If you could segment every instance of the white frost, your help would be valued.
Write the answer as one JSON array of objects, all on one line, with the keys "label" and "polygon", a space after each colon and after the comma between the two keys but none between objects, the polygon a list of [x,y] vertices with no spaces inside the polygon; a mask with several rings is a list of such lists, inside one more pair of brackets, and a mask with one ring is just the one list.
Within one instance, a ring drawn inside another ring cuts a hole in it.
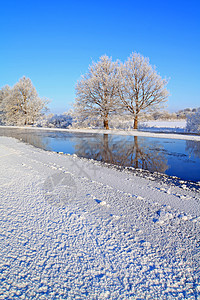
[{"label": "white frost", "polygon": [[[177,187],[138,177],[127,171],[120,172],[97,163],[71,156],[44,151],[22,143],[12,138],[0,137],[0,160],[1,164],[0,173],[0,226],[1,230],[0,241],[1,265],[0,284],[0,299],[185,299],[198,299],[200,294],[198,270],[199,266],[199,251],[198,244],[200,228],[200,208],[199,193]],[[55,190],[59,193],[59,198],[55,194]]]}]

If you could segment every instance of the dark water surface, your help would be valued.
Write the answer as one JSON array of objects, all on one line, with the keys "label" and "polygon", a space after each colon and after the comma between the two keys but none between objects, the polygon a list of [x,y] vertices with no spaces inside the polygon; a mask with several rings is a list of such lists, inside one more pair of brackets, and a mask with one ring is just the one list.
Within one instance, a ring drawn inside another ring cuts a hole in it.
[{"label": "dark water surface", "polygon": [[47,150],[72,154],[75,154],[80,157],[91,158],[96,160],[105,162],[126,167],[133,167],[148,170],[151,172],[158,172],[172,176],[176,176],[184,180],[189,180],[195,182],[200,181],[200,142],[184,140],[166,139],[146,137],[140,137],[116,135],[81,133],[65,132],[24,129],[14,129],[16,128],[6,129],[0,128],[0,135],[5,136],[14,137],[37,147]]}]

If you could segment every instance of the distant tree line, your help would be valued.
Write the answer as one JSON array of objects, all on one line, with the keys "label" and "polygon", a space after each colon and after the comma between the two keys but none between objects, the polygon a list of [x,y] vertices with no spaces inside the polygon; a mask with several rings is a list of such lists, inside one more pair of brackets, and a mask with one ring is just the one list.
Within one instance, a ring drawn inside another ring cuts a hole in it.
[{"label": "distant tree line", "polygon": [[36,126],[40,127],[57,128],[68,128],[68,127],[73,125],[73,113],[70,109],[68,112],[64,112],[64,113],[59,115],[55,114],[44,115],[37,121]]},{"label": "distant tree line", "polygon": [[194,114],[196,111],[197,113],[198,108],[185,108],[187,109],[180,110],[176,112],[171,112],[164,110],[161,111],[157,110],[154,112],[149,113],[145,113],[141,114],[141,119],[144,120],[181,120],[186,120],[188,116]]}]

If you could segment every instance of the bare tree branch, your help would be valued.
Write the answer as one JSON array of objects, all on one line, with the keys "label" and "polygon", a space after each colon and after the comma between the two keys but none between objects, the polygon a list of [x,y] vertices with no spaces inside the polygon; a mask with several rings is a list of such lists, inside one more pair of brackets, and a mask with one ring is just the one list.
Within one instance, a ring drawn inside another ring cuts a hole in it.
[{"label": "bare tree branch", "polygon": [[134,120],[134,128],[137,129],[138,123],[138,117],[141,111],[147,110],[150,107],[158,106],[158,105],[167,101],[168,93],[165,87],[167,83],[167,80],[161,78],[161,76],[157,74],[156,70],[149,63],[149,59],[145,58],[141,55],[136,53],[132,53],[131,55],[125,63],[126,64],[121,65],[121,86],[119,86],[119,96],[124,107],[126,109],[133,114]]},{"label": "bare tree branch", "polygon": [[108,119],[110,114],[117,111],[119,106],[118,89],[119,83],[118,62],[113,63],[112,60],[105,55],[100,58],[99,62],[95,63],[91,66],[90,66],[87,74],[85,74],[77,84],[76,89],[76,95],[75,112],[77,116],[92,117],[95,115],[101,116],[105,128],[108,129]]}]

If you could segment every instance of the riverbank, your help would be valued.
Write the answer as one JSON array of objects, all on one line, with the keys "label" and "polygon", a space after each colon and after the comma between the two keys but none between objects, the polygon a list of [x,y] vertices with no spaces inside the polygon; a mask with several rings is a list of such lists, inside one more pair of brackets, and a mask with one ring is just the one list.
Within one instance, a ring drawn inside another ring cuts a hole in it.
[{"label": "riverbank", "polygon": [[23,126],[25,127],[17,126],[0,126],[0,128],[4,129],[14,129],[14,128],[18,129],[33,130],[55,131],[66,132],[70,132],[79,133],[77,132],[84,133],[94,133],[105,134],[124,135],[135,136],[152,137],[159,138],[176,139],[183,140],[200,141],[200,135],[198,134],[169,133],[155,132],[144,131],[134,130],[126,130],[112,129],[108,130],[100,129],[93,129],[89,128],[87,129],[83,128],[75,129],[71,128],[69,129],[55,128],[35,127]]},{"label": "riverbank", "polygon": [[138,176],[125,170],[120,172],[114,168],[109,168],[97,162],[79,158],[74,155],[64,155],[42,150],[7,137],[0,137],[0,155],[1,167],[0,171],[1,227],[2,232],[0,245],[2,257],[1,262],[2,272],[1,276],[0,299],[10,298],[15,299],[141,299],[182,299],[186,298],[195,299],[200,295],[200,286],[198,273],[199,263],[198,241],[199,237],[200,206],[199,193]]}]

